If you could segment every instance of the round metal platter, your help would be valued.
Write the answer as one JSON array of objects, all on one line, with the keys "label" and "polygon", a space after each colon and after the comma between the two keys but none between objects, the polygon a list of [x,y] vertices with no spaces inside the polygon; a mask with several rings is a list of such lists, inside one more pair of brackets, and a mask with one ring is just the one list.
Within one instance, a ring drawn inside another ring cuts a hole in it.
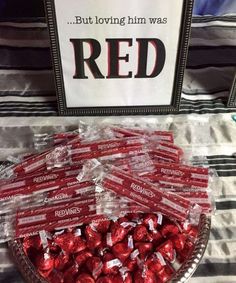
[{"label": "round metal platter", "polygon": [[[197,241],[196,241],[194,249],[192,253],[180,267],[177,271],[174,276],[170,282],[174,282],[183,283],[188,281],[191,277],[194,272],[197,268],[203,256],[208,242],[210,231],[211,223],[211,219],[205,215],[201,215],[199,226],[199,232]],[[12,253],[15,260],[16,264],[22,275],[25,278],[26,282],[33,283],[49,283],[40,276],[31,262],[27,256],[25,255],[21,241],[16,240],[9,242],[9,247]]]}]

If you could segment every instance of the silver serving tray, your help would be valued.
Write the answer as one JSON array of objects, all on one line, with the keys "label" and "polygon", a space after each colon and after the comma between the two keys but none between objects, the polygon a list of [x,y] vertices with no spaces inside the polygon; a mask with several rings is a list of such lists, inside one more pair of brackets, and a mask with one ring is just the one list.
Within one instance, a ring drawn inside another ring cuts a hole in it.
[{"label": "silver serving tray", "polygon": [[[191,277],[197,268],[203,256],[209,239],[211,223],[211,219],[205,215],[201,215],[199,226],[199,230],[198,239],[195,244],[194,250],[193,251],[186,260],[181,266],[178,270],[173,277],[170,282],[174,282],[183,283],[188,281]],[[23,250],[23,247],[21,242],[17,240],[8,242],[12,254],[15,260],[16,264],[22,275],[28,283],[49,283],[40,276],[30,260],[25,254]]]}]

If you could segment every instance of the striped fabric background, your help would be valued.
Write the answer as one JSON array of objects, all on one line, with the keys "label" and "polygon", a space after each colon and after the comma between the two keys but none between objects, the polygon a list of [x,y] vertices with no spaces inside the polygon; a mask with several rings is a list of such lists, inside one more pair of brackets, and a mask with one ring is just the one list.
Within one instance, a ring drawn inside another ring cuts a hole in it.
[{"label": "striped fabric background", "polygon": [[[189,57],[186,69],[180,111],[173,119],[182,122],[191,116],[200,119],[209,119],[212,126],[209,130],[212,140],[206,152],[210,166],[216,170],[220,178],[222,185],[216,205],[219,213],[212,217],[212,229],[208,247],[201,264],[189,283],[199,283],[203,282],[216,283],[236,282],[236,194],[235,190],[236,184],[236,157],[232,155],[236,150],[236,124],[231,121],[231,115],[236,109],[226,108],[229,92],[236,69],[236,16],[209,17],[194,17],[192,25],[192,34],[189,52]],[[48,32],[44,19],[40,18],[33,22],[26,19],[4,21],[0,23],[0,160],[3,161],[7,155],[27,150],[29,137],[35,132],[51,129],[65,129],[72,121],[76,125],[76,119],[53,117],[57,115],[57,107],[50,55]],[[19,283],[24,282],[14,266],[9,256],[6,246],[2,245],[0,249],[0,283]],[[190,130],[186,128],[180,133],[187,138]],[[201,135],[196,127],[195,135]],[[176,127],[174,122],[169,128]]]},{"label": "striped fabric background", "polygon": [[[42,18],[38,18],[34,23],[30,22],[26,19],[19,22],[0,22],[0,93],[1,97],[0,108],[0,116],[57,116],[57,109],[55,91],[53,79],[49,42],[47,27]],[[200,114],[207,113],[223,113],[233,111],[225,108],[230,88],[232,84],[234,75],[236,71],[236,16],[230,17],[197,17],[193,19],[192,30],[192,36],[189,51],[189,57],[186,69],[180,113],[196,113]]]}]

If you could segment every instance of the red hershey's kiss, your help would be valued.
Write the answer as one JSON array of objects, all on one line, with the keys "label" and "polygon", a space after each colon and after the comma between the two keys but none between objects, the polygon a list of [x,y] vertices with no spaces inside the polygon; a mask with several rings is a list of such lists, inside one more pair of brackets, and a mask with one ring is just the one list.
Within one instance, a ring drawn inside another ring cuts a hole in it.
[{"label": "red hershey's kiss", "polygon": [[38,269],[38,273],[39,273],[41,277],[46,278],[48,278],[49,277],[51,272],[52,272],[52,269],[46,270],[45,271],[43,270]]},{"label": "red hershey's kiss", "polygon": [[112,282],[115,283],[131,283],[133,282],[132,277],[129,273],[126,273],[122,278],[122,276],[118,274],[119,275],[114,275],[112,278]]},{"label": "red hershey's kiss", "polygon": [[77,253],[86,249],[87,246],[85,241],[80,237],[76,237],[74,241],[74,244],[73,253]]},{"label": "red hershey's kiss", "polygon": [[58,235],[55,236],[54,241],[64,252],[69,253],[67,254],[73,253],[75,245],[75,237],[70,231],[69,233],[65,233]]},{"label": "red hershey's kiss", "polygon": [[54,271],[49,275],[50,276],[46,279],[51,283],[64,283],[64,274],[62,272]]},{"label": "red hershey's kiss", "polygon": [[90,225],[88,225],[85,229],[85,235],[87,242],[87,244],[90,249],[94,249],[100,245],[102,241],[102,237],[101,234],[94,230],[95,228]]},{"label": "red hershey's kiss", "polygon": [[175,236],[171,237],[171,241],[172,241],[176,250],[179,251],[183,250],[187,239],[187,236],[183,234],[176,234],[178,235],[173,235]]},{"label": "red hershey's kiss", "polygon": [[158,283],[161,282],[159,283],[164,283],[168,282],[171,278],[175,271],[174,270],[170,265],[166,265],[164,268],[159,271],[157,277],[158,275]]},{"label": "red hershey's kiss", "polygon": [[188,224],[188,225],[183,224],[182,227],[186,235],[187,233],[187,235],[192,237],[195,238],[198,236],[198,227]]},{"label": "red hershey's kiss", "polygon": [[160,252],[164,258],[168,260],[169,262],[173,262],[174,261],[176,257],[176,253],[174,247],[174,246],[171,240],[168,240],[166,241],[158,247],[157,248],[157,252]]},{"label": "red hershey's kiss", "polygon": [[64,283],[69,283],[74,282],[76,276],[78,272],[78,266],[75,264],[73,265],[67,269],[66,270],[64,273]]},{"label": "red hershey's kiss", "polygon": [[82,251],[79,253],[78,254],[75,258],[75,260],[78,265],[79,266],[80,266],[87,261],[88,258],[93,256],[93,255],[89,250],[86,250]]},{"label": "red hershey's kiss", "polygon": [[70,257],[69,259],[69,255],[62,252],[55,258],[55,269],[59,270],[63,270],[69,263]]},{"label": "red hershey's kiss", "polygon": [[113,277],[108,275],[109,276],[104,276],[100,277],[97,281],[96,279],[96,283],[113,283]]},{"label": "red hershey's kiss", "polygon": [[122,265],[119,259],[115,258],[114,254],[108,253],[104,255],[103,260],[103,267],[102,269],[103,273],[107,275],[112,274],[117,274],[119,271],[119,269]]},{"label": "red hershey's kiss", "polygon": [[75,282],[78,283],[95,283],[95,281],[92,276],[86,273],[83,273],[79,275]]},{"label": "red hershey's kiss", "polygon": [[153,248],[153,244],[152,243],[144,242],[137,242],[139,243],[135,243],[135,247],[139,250],[140,257],[141,259],[145,259],[147,255],[148,255],[152,252]]},{"label": "red hershey's kiss", "polygon": [[155,256],[157,255],[152,254],[154,255],[152,255],[146,260],[145,264],[149,270],[150,270],[155,273],[159,272],[163,267],[163,263]]},{"label": "red hershey's kiss", "polygon": [[180,262],[184,262],[188,257],[192,252],[194,248],[194,244],[190,241],[188,239],[185,243],[183,250],[179,250],[178,253],[178,259]]},{"label": "red hershey's kiss", "polygon": [[34,249],[39,250],[42,246],[41,241],[39,236],[34,236],[30,237],[27,237],[23,239],[23,248],[25,253],[27,254],[28,249],[31,248],[36,248]]},{"label": "red hershey's kiss", "polygon": [[88,269],[95,279],[97,279],[100,275],[102,272],[103,263],[102,262],[100,258],[98,257],[92,257],[88,258],[88,259],[86,263],[86,265]]},{"label": "red hershey's kiss", "polygon": [[161,235],[162,233],[163,237],[168,237],[170,235],[174,235],[179,233],[179,229],[176,225],[172,224],[167,224],[163,226],[161,230]]},{"label": "red hershey's kiss", "polygon": [[154,243],[154,245],[158,244],[160,242],[164,239],[162,235],[159,231],[152,231],[148,233],[147,238],[149,241]]},{"label": "red hershey's kiss", "polygon": [[97,223],[93,223],[93,225],[97,231],[98,232],[103,234],[107,232],[109,229],[111,221],[109,220],[104,220],[106,221],[102,221]]},{"label": "red hershey's kiss", "polygon": [[122,268],[120,270],[120,275],[118,275],[121,280],[121,282],[127,283],[131,283],[133,282],[131,273],[129,272],[128,271],[126,267]]},{"label": "red hershey's kiss", "polygon": [[145,240],[146,236],[147,236],[148,232],[147,228],[143,225],[137,225],[139,226],[135,227],[133,235],[134,240],[140,242],[138,241],[142,241]]},{"label": "red hershey's kiss", "polygon": [[128,247],[127,243],[125,243],[121,242],[123,243],[118,243],[112,247],[112,251],[115,256],[121,260],[121,262],[123,262],[128,258],[132,251],[132,249]]},{"label": "red hershey's kiss", "polygon": [[127,234],[127,232],[125,228],[118,223],[116,222],[112,224],[111,229],[111,237],[113,245],[123,240]]},{"label": "red hershey's kiss", "polygon": [[158,225],[158,216],[154,214],[148,214],[144,217],[143,222],[143,223],[147,228],[148,226],[149,230],[153,230],[153,228],[156,229]]},{"label": "red hershey's kiss", "polygon": [[36,259],[36,266],[39,270],[44,271],[52,270],[54,267],[54,259],[50,254],[46,253],[42,254],[39,254]]},{"label": "red hershey's kiss", "polygon": [[129,259],[131,258],[127,259],[125,263],[124,264],[125,268],[126,266],[127,268],[130,272],[132,272],[136,269],[138,265],[137,263],[137,259]]}]

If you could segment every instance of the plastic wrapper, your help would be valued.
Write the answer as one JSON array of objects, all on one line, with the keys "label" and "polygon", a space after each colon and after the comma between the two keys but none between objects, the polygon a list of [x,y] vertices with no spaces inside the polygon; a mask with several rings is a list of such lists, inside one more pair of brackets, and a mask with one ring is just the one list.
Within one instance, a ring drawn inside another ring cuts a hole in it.
[{"label": "plastic wrapper", "polygon": [[42,133],[34,134],[33,140],[34,144],[34,148],[38,151],[41,151],[52,147],[57,146],[72,140],[76,138],[77,139],[79,139],[79,135],[78,132],[74,131],[72,132],[56,133],[52,134],[46,133]]},{"label": "plastic wrapper", "polygon": [[[177,195],[172,193],[170,194],[160,189],[160,187],[138,177],[133,176],[120,169],[113,166],[105,166],[107,167],[100,166],[100,170],[94,170],[94,177],[96,184],[97,184],[106,190],[110,190],[141,205],[148,208],[152,211],[158,211],[166,215],[171,218],[175,218],[183,221],[187,219],[190,221],[198,221],[201,213],[201,208],[197,205],[195,205],[188,200]],[[81,181],[84,179],[79,177],[77,178]],[[89,171],[88,174],[92,174]],[[97,161],[94,162],[97,164]]]},{"label": "plastic wrapper", "polygon": [[33,185],[27,188],[23,187],[12,190],[7,190],[1,193],[1,198],[0,202],[1,206],[0,213],[3,214],[7,211],[9,212],[13,209],[19,208],[26,205],[34,204],[35,200],[37,200],[37,203],[49,203],[62,201],[65,199],[71,199],[76,197],[80,195],[87,195],[95,192],[95,187],[93,182],[85,182],[79,183],[74,176],[72,177],[59,180],[51,181]]},{"label": "plastic wrapper", "polygon": [[[219,180],[213,171],[205,167],[188,166],[177,164],[167,164],[157,163],[151,159],[150,155],[147,154],[137,159],[133,158],[120,161],[115,161],[115,165],[124,170],[130,173],[141,177],[150,182],[158,185],[163,190],[177,194],[184,197],[201,206],[204,213],[213,213],[215,210],[215,201],[214,199],[219,188]],[[213,196],[213,188],[215,193]]]}]

